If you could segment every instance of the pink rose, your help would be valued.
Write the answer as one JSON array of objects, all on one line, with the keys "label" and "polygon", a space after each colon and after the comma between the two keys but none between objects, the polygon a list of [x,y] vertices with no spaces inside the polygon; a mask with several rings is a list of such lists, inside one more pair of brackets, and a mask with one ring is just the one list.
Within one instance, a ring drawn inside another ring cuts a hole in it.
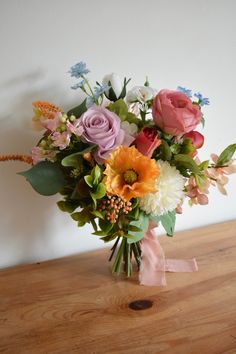
[{"label": "pink rose", "polygon": [[166,133],[173,135],[173,136],[182,135],[195,129],[201,118],[201,113],[198,105],[192,103],[188,96],[181,92],[177,91],[165,90],[161,90],[154,99],[152,107],[152,112],[153,118],[156,124]]},{"label": "pink rose", "polygon": [[154,151],[161,143],[161,140],[158,135],[156,129],[147,127],[144,127],[140,132],[136,138],[134,142],[134,144],[136,147],[142,154],[151,158]]}]

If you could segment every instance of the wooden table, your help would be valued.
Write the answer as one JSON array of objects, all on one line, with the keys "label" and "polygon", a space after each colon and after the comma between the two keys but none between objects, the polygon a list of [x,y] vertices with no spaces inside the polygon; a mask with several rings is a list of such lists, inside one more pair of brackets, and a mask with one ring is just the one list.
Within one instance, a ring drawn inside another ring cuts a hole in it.
[{"label": "wooden table", "polygon": [[[137,282],[137,275],[130,280],[118,279],[111,275],[107,258],[109,253],[108,249],[41,263],[26,265],[0,271],[0,353],[21,353],[26,354],[43,353],[83,353],[127,353],[138,354],[174,353],[185,354],[236,353],[236,271],[235,267],[236,249],[236,220],[180,233],[173,238],[164,237],[160,239],[167,256],[174,258],[197,257],[200,272],[192,273],[167,273],[168,286],[164,288],[139,286]],[[138,310],[139,300],[145,300],[152,306],[146,309]]]}]

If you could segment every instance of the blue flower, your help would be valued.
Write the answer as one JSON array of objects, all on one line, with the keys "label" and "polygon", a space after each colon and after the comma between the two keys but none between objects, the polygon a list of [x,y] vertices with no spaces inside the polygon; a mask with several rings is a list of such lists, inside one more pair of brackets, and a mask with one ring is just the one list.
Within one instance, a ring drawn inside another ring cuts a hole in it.
[{"label": "blue flower", "polygon": [[108,84],[103,84],[105,85],[101,85],[94,87],[94,94],[96,98],[98,98],[103,94],[110,89],[111,86]]},{"label": "blue flower", "polygon": [[185,94],[190,98],[192,97],[192,91],[190,89],[183,87],[179,86],[178,85],[177,90]]},{"label": "blue flower", "polygon": [[209,105],[210,103],[208,98],[207,97],[203,97],[203,95],[199,92],[197,93],[194,94],[194,95],[197,99],[198,97],[199,103],[200,106]]},{"label": "blue flower", "polygon": [[71,89],[77,90],[75,89],[82,88],[84,86],[85,82],[85,80],[82,80],[81,82],[74,84],[76,85],[71,86]]},{"label": "blue flower", "polygon": [[79,78],[84,75],[88,74],[90,72],[86,67],[86,63],[85,63],[81,61],[81,62],[78,63],[74,65],[70,68],[69,72],[71,75],[71,77]]}]

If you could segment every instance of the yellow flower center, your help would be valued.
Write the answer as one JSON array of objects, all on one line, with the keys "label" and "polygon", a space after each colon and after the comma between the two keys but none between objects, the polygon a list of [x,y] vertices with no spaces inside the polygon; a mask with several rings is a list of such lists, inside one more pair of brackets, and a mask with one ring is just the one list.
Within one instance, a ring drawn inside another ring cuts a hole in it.
[{"label": "yellow flower center", "polygon": [[136,182],[138,178],[138,174],[132,169],[130,169],[123,173],[124,180],[127,184],[131,185],[135,182]]}]

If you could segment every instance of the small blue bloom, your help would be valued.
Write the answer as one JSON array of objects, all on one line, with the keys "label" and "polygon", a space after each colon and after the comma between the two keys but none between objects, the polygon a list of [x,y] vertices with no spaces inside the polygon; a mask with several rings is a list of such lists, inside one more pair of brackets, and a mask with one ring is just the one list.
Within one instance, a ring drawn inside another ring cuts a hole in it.
[{"label": "small blue bloom", "polygon": [[103,84],[105,85],[101,85],[94,87],[94,94],[97,99],[103,94],[107,91],[108,91],[111,86],[108,84]]},{"label": "small blue bloom", "polygon": [[200,106],[208,105],[210,104],[209,99],[210,98],[204,97],[203,96],[200,92],[196,93],[193,95],[197,98],[198,98]]},{"label": "small blue bloom", "polygon": [[185,94],[190,98],[192,97],[192,90],[189,89],[184,87],[179,86],[178,85],[177,90]]},{"label": "small blue bloom", "polygon": [[77,90],[75,89],[82,88],[84,86],[85,82],[85,80],[82,80],[81,82],[74,84],[76,85],[71,86],[71,89]]},{"label": "small blue bloom", "polygon": [[81,61],[81,62],[78,63],[74,65],[70,68],[69,72],[71,75],[71,77],[79,78],[83,75],[85,75],[89,73],[90,72],[86,67],[86,63],[85,63]]}]

